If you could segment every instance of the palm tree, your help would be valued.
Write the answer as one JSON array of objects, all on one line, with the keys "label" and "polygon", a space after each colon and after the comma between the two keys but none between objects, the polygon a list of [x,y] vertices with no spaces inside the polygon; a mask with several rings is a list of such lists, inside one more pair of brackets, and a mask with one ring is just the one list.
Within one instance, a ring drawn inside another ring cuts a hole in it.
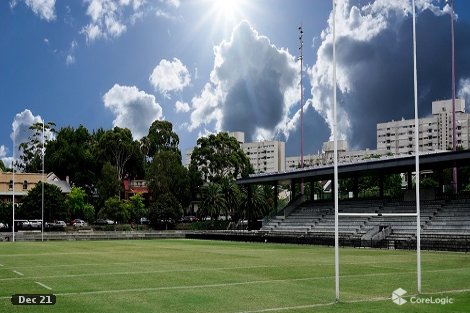
[{"label": "palm tree", "polygon": [[232,179],[225,176],[222,180],[220,185],[222,193],[226,203],[225,214],[227,218],[229,214],[233,217],[234,214],[238,212],[241,200],[241,193],[239,188]]},{"label": "palm tree", "polygon": [[227,203],[224,198],[220,185],[216,183],[210,183],[207,187],[205,197],[201,205],[201,211],[205,214],[211,216],[212,220],[216,219],[220,213],[226,209]]},{"label": "palm tree", "polygon": [[268,211],[268,204],[263,192],[262,187],[259,186],[247,185],[245,195],[241,206],[243,211],[243,215],[247,216],[248,222],[249,224],[258,218],[262,217],[263,213]]}]

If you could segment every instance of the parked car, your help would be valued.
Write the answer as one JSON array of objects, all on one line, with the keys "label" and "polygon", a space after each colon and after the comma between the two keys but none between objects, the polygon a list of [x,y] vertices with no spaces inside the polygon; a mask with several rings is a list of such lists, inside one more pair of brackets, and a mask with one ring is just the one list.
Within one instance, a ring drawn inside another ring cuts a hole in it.
[{"label": "parked car", "polygon": [[185,216],[181,218],[181,222],[184,223],[194,222],[198,221],[198,218],[195,216]]},{"label": "parked car", "polygon": [[32,229],[41,229],[42,224],[42,220],[29,220],[29,228]]},{"label": "parked car", "polygon": [[149,219],[145,217],[141,217],[140,219],[140,223],[141,225],[145,224],[149,224],[150,223]]},{"label": "parked car", "polygon": [[0,222],[0,230],[7,229],[8,229],[8,225],[9,224],[5,223]]},{"label": "parked car", "polygon": [[106,219],[97,219],[94,224],[97,225],[108,225],[108,223]]},{"label": "parked car", "polygon": [[98,219],[95,221],[95,225],[113,225],[114,223],[114,221],[106,218],[104,219]]},{"label": "parked car", "polygon": [[51,231],[54,230],[60,231],[64,231],[66,227],[66,223],[63,221],[57,221],[50,223],[46,223],[45,226],[46,229]]},{"label": "parked car", "polygon": [[83,227],[89,225],[86,222],[80,219],[75,219],[71,222],[72,226],[77,227]]}]

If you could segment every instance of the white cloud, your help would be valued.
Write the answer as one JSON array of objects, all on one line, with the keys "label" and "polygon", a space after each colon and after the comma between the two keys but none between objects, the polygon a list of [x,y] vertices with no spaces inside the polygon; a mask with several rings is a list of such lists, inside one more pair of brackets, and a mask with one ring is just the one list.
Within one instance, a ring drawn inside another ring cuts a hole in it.
[{"label": "white cloud", "polygon": [[177,58],[173,58],[173,61],[170,61],[163,59],[160,62],[154,69],[152,73],[149,78],[150,82],[155,89],[160,91],[165,97],[169,97],[168,92],[180,91],[184,89],[183,88],[189,85],[191,81],[191,77],[188,70],[184,64]]},{"label": "white cloud", "polygon": [[[377,0],[361,7],[354,6],[351,0],[341,0],[337,2],[336,15],[336,20],[337,81],[338,95],[346,96],[358,91],[358,89],[370,89],[370,86],[360,85],[358,75],[362,79],[362,74],[368,72],[369,76],[364,78],[361,82],[367,81],[369,82],[384,81],[382,75],[376,71],[376,67],[382,60],[380,56],[382,50],[387,51],[388,55],[393,55],[398,59],[404,48],[395,49],[395,41],[401,39],[404,22],[412,13],[411,1],[405,0]],[[332,29],[333,23],[332,14],[330,14],[327,28],[322,32],[320,45],[317,54],[316,64],[308,71],[312,87],[311,93],[313,97],[311,101],[314,108],[325,120],[332,132],[333,126],[333,116],[332,112],[333,102],[332,96],[333,92],[332,63]],[[352,120],[351,115],[354,111],[359,112],[358,108],[353,106],[352,101],[347,107],[342,103],[338,103],[337,111],[339,137],[347,140],[351,134],[351,127],[358,126],[356,121]],[[420,0],[416,3],[418,10],[429,9],[437,15],[442,13],[433,0]],[[356,130],[356,136],[360,136],[360,132]],[[388,82],[390,86],[394,82]],[[369,101],[373,102],[371,96]],[[367,66],[371,66],[368,71]]]},{"label": "white cloud", "polygon": [[185,102],[178,101],[175,103],[176,111],[177,112],[187,112],[191,109],[190,108],[189,104]]},{"label": "white cloud", "polygon": [[[46,20],[47,21],[52,21],[56,19],[55,10],[55,1],[57,0],[23,0],[28,7],[37,15],[42,19]],[[12,8],[16,6],[19,0],[11,0],[10,3],[10,7],[13,7]]]},{"label": "white cloud", "polygon": [[81,31],[86,37],[89,42],[102,38],[117,38],[127,30],[127,23],[134,24],[143,14],[141,10],[144,4],[144,0],[84,0],[89,3],[86,13],[91,19],[90,23],[84,26]]},{"label": "white cloud", "polygon": [[151,124],[156,120],[162,118],[162,108],[156,101],[154,96],[139,90],[134,86],[121,86],[116,84],[103,96],[103,100],[105,107],[110,109],[116,117],[113,122],[113,126],[130,129],[133,135],[134,139],[139,139],[146,135]]},{"label": "white cloud", "polygon": [[467,106],[469,106],[470,104],[470,78],[460,79],[459,86],[458,97],[465,100]]},{"label": "white cloud", "polygon": [[[14,143],[14,147],[15,159],[18,160],[21,154],[19,147],[21,143],[28,142],[35,132],[29,128],[36,123],[42,123],[43,121],[40,115],[34,116],[33,113],[28,109],[26,109],[22,112],[16,114],[14,119],[12,123],[12,132],[10,135],[10,137]],[[45,139],[49,140],[54,138],[54,136],[51,132],[47,131],[45,133]],[[13,157],[7,157],[5,165],[9,164],[13,161]],[[5,149],[5,154],[7,151]],[[5,163],[5,157],[4,160]]]},{"label": "white cloud", "polygon": [[299,64],[295,62],[295,57],[291,55],[284,49],[275,47],[267,37],[258,34],[248,22],[244,21],[235,28],[229,41],[224,41],[214,48],[214,67],[210,75],[210,80],[203,89],[200,96],[193,97],[192,101],[191,124],[188,130],[193,130],[198,127],[215,123],[215,130],[244,131],[249,139],[263,138],[271,139],[278,133],[282,133],[287,136],[289,131],[286,127],[291,107],[300,99],[299,82]]}]

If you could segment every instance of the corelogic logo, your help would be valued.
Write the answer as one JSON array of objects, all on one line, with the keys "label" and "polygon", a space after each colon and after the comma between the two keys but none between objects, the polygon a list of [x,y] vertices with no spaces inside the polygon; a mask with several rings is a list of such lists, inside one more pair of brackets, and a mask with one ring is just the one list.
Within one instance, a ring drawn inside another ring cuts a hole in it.
[{"label": "corelogic logo", "polygon": [[[436,298],[434,297],[426,297],[412,296],[409,298],[409,302],[414,305],[415,304],[438,304],[442,305],[451,304],[455,303],[453,298],[445,297]],[[407,293],[407,291],[401,288],[398,288],[392,292],[392,300],[394,303],[398,305],[402,305],[408,302],[404,297]]]},{"label": "corelogic logo", "polygon": [[392,292],[392,300],[395,304],[400,305],[407,303],[407,300],[406,300],[402,297],[408,292],[400,287]]}]

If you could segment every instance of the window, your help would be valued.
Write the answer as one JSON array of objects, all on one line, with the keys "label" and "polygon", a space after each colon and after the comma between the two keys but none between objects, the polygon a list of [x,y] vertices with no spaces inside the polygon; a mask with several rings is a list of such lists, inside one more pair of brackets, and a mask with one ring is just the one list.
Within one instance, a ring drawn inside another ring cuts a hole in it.
[{"label": "window", "polygon": [[23,182],[23,190],[27,190],[28,186],[28,182],[29,181],[25,180]]},{"label": "window", "polygon": [[13,180],[10,180],[9,185],[9,190],[13,190]]}]

